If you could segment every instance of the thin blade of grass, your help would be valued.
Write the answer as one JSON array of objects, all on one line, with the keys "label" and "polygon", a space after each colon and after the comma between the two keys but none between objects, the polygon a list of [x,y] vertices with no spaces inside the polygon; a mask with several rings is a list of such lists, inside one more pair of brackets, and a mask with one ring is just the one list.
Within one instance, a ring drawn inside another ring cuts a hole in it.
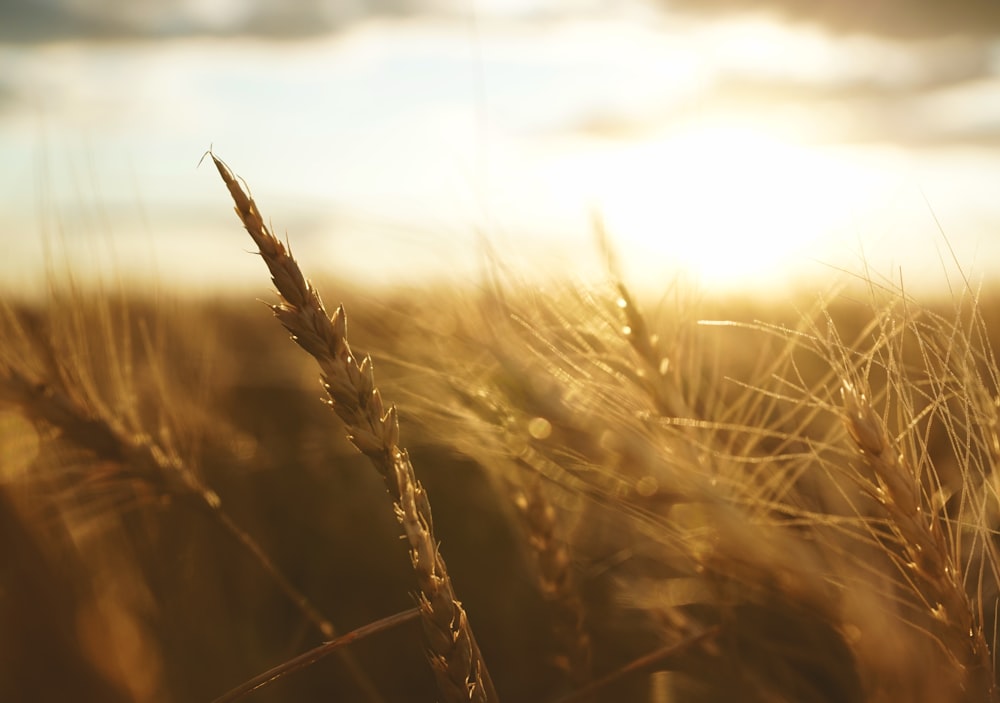
[{"label": "thin blade of grass", "polygon": [[287,675],[308,667],[342,647],[377,633],[385,631],[417,619],[420,614],[419,608],[412,608],[365,625],[325,643],[272,668],[232,689],[218,698],[214,699],[211,703],[230,703],[271,684]]}]

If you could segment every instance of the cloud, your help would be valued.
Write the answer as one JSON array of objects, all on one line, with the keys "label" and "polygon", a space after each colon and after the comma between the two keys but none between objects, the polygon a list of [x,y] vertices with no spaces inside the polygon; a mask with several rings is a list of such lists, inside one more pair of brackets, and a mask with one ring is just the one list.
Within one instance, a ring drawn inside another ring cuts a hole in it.
[{"label": "cloud", "polygon": [[704,15],[724,15],[740,12],[771,12],[790,20],[812,23],[833,31],[845,33],[859,33],[908,38],[963,34],[981,36],[1000,33],[1000,3],[995,0],[840,0],[821,2],[814,0],[659,0],[660,5],[673,10],[682,10]]},{"label": "cloud", "polygon": [[336,31],[353,22],[371,16],[394,16],[414,14],[425,6],[421,0],[258,0],[0,0],[0,42],[19,43],[66,40],[146,39],[176,36],[206,35],[219,36],[251,35],[277,39],[312,36]]},{"label": "cloud", "polygon": [[17,93],[11,85],[0,80],[0,114],[8,108],[16,104]]},{"label": "cloud", "polygon": [[625,140],[651,137],[671,129],[683,130],[685,126],[732,121],[763,125],[778,130],[785,136],[817,144],[845,144],[880,143],[919,147],[971,145],[977,147],[1000,147],[1000,80],[976,79],[938,87],[925,86],[888,91],[876,85],[823,86],[764,80],[756,81],[735,79],[719,81],[698,94],[659,110],[639,115],[609,111],[588,114],[552,133]]},{"label": "cloud", "polygon": [[0,0],[0,16],[3,20],[0,24],[0,42],[23,42],[28,43],[48,39],[62,39],[73,35],[98,36],[102,33],[101,25],[107,22],[93,23],[58,1],[48,0]]},{"label": "cloud", "polygon": [[821,142],[872,141],[919,143],[993,140],[1000,135],[1000,78],[997,74],[995,50],[981,36],[910,39],[857,35],[842,35],[761,21],[712,23],[684,35],[688,45],[672,42],[677,55],[662,59],[661,74],[670,65],[687,64],[696,78],[679,91],[649,80],[642,103],[606,101],[577,116],[568,131],[611,139],[659,133],[700,119],[735,120],[769,125],[802,139]]},{"label": "cloud", "polygon": [[[206,34],[216,36],[251,35],[278,39],[311,36],[339,30],[356,21],[373,16],[406,16],[467,17],[471,7],[485,17],[520,18],[527,21],[543,18],[570,18],[608,11],[617,4],[593,0],[548,0],[544,3],[525,0],[483,0],[473,6],[461,0],[0,0],[0,42],[19,43],[71,39],[134,39]],[[618,8],[648,5],[669,12],[680,11],[713,19],[743,12],[768,12],[796,21],[811,23],[839,33],[863,33],[907,38],[959,34],[984,36],[1000,32],[1000,2],[993,0],[804,0],[617,0]]]},{"label": "cloud", "polygon": [[[973,39],[908,40],[843,38],[830,40],[830,51],[814,52],[812,63],[802,59],[785,67],[766,61],[753,62],[735,53],[706,70],[697,90],[671,99],[650,95],[649,110],[617,110],[611,105],[581,116],[566,129],[576,134],[607,139],[630,139],[654,134],[689,123],[734,120],[770,126],[796,138],[819,143],[853,143],[876,142],[923,146],[956,145],[995,146],[1000,140],[1000,78],[993,72],[987,45]],[[771,37],[780,51],[782,43]]]}]

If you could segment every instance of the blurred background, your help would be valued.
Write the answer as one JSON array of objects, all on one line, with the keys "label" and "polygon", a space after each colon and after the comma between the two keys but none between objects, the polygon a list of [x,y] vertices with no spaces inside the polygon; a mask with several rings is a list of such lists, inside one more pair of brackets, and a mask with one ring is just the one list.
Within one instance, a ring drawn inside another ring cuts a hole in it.
[{"label": "blurred background", "polygon": [[602,265],[591,220],[602,215],[633,285],[660,288],[679,272],[707,289],[775,292],[849,271],[900,280],[908,288],[956,286],[961,270],[975,282],[1000,273],[1000,5],[993,0],[844,0],[836,3],[778,0],[0,0],[0,287],[7,291],[40,289],[51,245],[83,276],[102,272],[145,284],[151,279],[195,293],[245,286],[261,289],[260,263],[248,255],[221,182],[199,158],[210,146],[248,181],[264,213],[291,241],[310,272],[328,271],[366,286],[422,283],[441,275],[475,279],[490,246],[505,260],[541,273],[595,274]]}]

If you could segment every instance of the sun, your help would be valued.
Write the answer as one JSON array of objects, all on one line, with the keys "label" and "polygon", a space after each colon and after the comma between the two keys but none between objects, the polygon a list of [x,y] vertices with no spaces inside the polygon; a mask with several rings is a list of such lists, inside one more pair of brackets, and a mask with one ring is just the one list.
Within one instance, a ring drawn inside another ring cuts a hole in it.
[{"label": "sun", "polygon": [[736,123],[722,123],[675,130],[655,137],[604,145],[598,149],[585,149],[552,174],[564,196],[583,198],[600,213],[622,256],[639,277],[661,276],[669,272],[684,272],[706,288],[716,290],[766,288],[798,275],[795,269],[812,251],[848,224],[866,196],[857,167],[834,152],[784,139],[772,130]]}]

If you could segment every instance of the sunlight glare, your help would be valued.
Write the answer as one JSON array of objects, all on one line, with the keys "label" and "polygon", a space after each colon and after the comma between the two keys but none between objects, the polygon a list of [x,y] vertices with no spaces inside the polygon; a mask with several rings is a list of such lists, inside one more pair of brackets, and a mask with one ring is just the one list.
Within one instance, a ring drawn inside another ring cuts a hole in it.
[{"label": "sunlight glare", "polygon": [[638,276],[649,276],[681,270],[709,289],[766,288],[797,274],[792,268],[817,241],[839,232],[862,206],[866,192],[862,170],[830,152],[779,138],[766,129],[733,123],[695,126],[653,138],[608,145],[579,158],[568,158],[551,174],[562,197],[581,197],[600,213],[625,262],[631,260]]}]

